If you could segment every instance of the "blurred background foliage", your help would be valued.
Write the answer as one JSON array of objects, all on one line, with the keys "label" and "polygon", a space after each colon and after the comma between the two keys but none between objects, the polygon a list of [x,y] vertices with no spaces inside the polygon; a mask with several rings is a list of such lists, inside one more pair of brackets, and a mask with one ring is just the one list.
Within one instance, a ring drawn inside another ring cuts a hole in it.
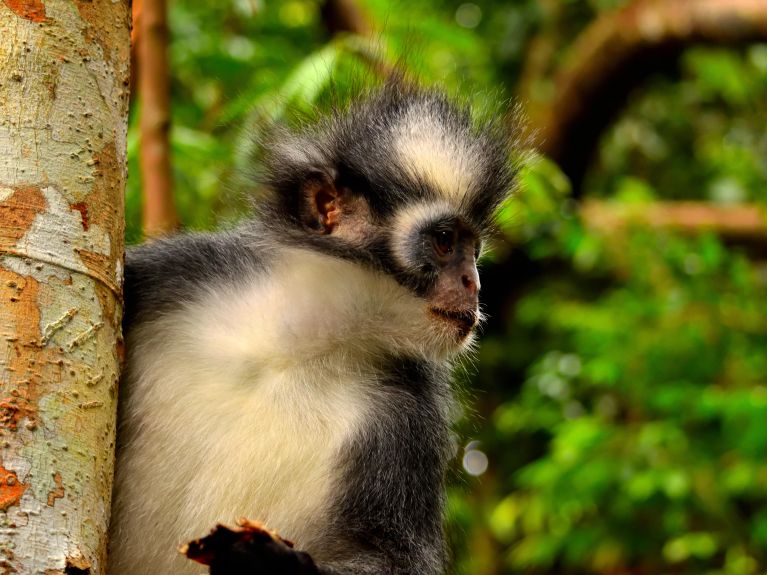
[{"label": "blurred background foliage", "polygon": [[[684,235],[639,224],[611,232],[590,228],[578,215],[579,201],[599,197],[628,206],[661,200],[703,200],[715,205],[767,202],[767,43],[742,48],[698,47],[685,50],[677,66],[646,80],[603,134],[576,201],[567,178],[553,162],[541,157],[523,169],[519,195],[502,210],[499,242],[485,263],[485,302],[491,317],[476,361],[462,370],[468,398],[449,501],[449,527],[456,573],[767,574],[767,267],[762,249],[724,241],[712,232]],[[230,225],[243,215],[251,189],[241,175],[251,162],[254,130],[291,110],[310,111],[314,104],[349,87],[350,78],[368,74],[370,54],[391,62],[400,57],[426,84],[438,84],[481,107],[488,101],[508,103],[526,82],[525,99],[546,101],[555,89],[549,68],[566,59],[571,41],[601,14],[627,4],[620,0],[521,0],[508,2],[427,0],[361,2],[375,30],[372,43],[351,35],[330,35],[320,15],[321,3],[313,0],[171,1],[172,143],[176,204],[185,228],[202,229]],[[133,118],[129,141],[131,177],[126,197],[128,241],[141,240],[136,124]],[[525,74],[544,34],[551,64],[532,81]]]}]

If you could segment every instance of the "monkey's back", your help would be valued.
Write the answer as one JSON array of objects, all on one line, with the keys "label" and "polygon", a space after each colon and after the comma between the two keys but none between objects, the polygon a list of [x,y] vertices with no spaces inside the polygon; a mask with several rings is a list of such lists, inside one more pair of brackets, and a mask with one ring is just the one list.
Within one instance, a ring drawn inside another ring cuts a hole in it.
[{"label": "monkey's back", "polygon": [[243,228],[229,232],[186,234],[156,240],[128,250],[126,254],[124,290],[124,326],[127,331],[136,324],[153,319],[158,312],[167,312],[177,308],[181,305],[197,299],[200,290],[210,285],[223,285],[237,281],[254,273],[267,270],[269,259],[268,248],[258,236],[257,228]]}]

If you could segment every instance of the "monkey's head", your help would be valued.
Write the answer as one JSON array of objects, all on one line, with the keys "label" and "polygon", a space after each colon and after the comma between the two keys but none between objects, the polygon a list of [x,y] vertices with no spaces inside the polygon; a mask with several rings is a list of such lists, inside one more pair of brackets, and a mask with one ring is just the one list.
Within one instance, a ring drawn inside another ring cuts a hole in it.
[{"label": "monkey's head", "polygon": [[423,302],[428,328],[446,346],[456,351],[466,347],[480,318],[477,259],[490,230],[494,211],[510,192],[515,169],[511,159],[511,127],[509,117],[481,124],[474,121],[468,108],[455,105],[439,92],[417,88],[400,80],[393,81],[320,124],[296,130],[279,130],[271,144],[267,164],[268,187],[273,192],[263,204],[265,219],[291,241],[365,264],[389,275]]}]

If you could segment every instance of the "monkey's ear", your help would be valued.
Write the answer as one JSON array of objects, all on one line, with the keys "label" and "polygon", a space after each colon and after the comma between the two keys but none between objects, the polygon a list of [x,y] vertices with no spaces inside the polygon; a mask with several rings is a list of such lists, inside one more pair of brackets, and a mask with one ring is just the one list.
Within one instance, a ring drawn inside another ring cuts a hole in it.
[{"label": "monkey's ear", "polygon": [[343,211],[343,194],[325,173],[315,172],[305,179],[302,188],[303,196],[302,219],[307,226],[323,234],[329,234],[333,232],[340,222]]}]

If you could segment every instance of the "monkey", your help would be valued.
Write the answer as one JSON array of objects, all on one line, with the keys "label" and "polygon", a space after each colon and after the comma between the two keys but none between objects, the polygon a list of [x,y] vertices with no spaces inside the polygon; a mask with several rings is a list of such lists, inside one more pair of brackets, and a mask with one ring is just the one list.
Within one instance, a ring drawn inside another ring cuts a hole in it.
[{"label": "monkey", "polygon": [[441,91],[402,78],[390,80],[312,124],[275,127],[266,144],[254,214],[235,229],[223,232],[182,234],[133,248],[126,256],[124,329],[127,352],[120,393],[119,433],[108,567],[111,575],[199,573],[199,568],[178,554],[177,546],[239,516],[260,521],[310,555],[323,575],[437,575],[447,570],[448,556],[442,524],[447,466],[454,452],[451,425],[456,406],[451,380],[452,366],[473,348],[481,318],[477,259],[493,227],[493,215],[512,190],[518,168],[511,158],[517,137],[505,116],[478,122],[467,105],[454,102]]}]

